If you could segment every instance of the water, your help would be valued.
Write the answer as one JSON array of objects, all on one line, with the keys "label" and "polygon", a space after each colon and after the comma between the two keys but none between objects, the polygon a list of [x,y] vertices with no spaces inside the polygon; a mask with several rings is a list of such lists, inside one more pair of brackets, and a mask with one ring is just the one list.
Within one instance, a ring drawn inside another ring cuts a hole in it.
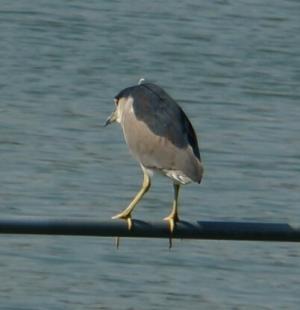
[{"label": "water", "polygon": [[[192,0],[182,3],[154,1],[55,1],[1,1],[0,11],[0,197],[2,216],[36,216],[94,218],[105,220],[124,208],[138,188],[141,178],[140,168],[129,154],[118,125],[104,129],[100,126],[113,109],[112,99],[121,89],[134,84],[142,77],[158,83],[177,99],[191,119],[200,138],[201,152],[205,167],[203,184],[185,186],[181,193],[181,217],[187,220],[244,220],[299,223],[300,173],[300,72],[299,1],[221,1],[201,2]],[[167,240],[121,240],[121,248],[116,251],[111,238],[52,237],[42,236],[0,236],[0,300],[2,309],[174,309],[297,309],[299,304],[300,274],[300,251],[297,244],[209,241],[174,241],[174,248],[169,252]],[[169,213],[173,187],[167,179],[156,177],[150,192],[136,210],[135,216],[142,219],[157,220]]]}]

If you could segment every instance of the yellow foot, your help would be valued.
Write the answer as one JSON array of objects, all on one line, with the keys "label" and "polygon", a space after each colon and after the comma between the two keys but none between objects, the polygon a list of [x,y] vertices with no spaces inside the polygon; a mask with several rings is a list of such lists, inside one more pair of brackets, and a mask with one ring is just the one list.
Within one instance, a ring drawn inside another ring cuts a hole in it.
[{"label": "yellow foot", "polygon": [[[128,213],[122,212],[112,217],[112,219],[123,219],[127,221],[128,229],[129,230],[131,230],[133,226],[132,218],[131,217],[131,213]],[[116,237],[115,242],[115,244],[118,250],[120,242],[120,237]]]},{"label": "yellow foot", "polygon": [[[176,221],[177,222],[179,221],[179,217],[178,217],[177,213],[173,213],[173,212],[168,216],[163,219],[169,223],[170,233],[172,234],[176,225]],[[172,236],[170,236],[169,241],[169,249],[173,248],[172,247]]]},{"label": "yellow foot", "polygon": [[131,216],[130,212],[129,214],[124,213],[120,213],[112,217],[112,219],[122,219],[126,220],[128,225],[128,229],[131,230],[133,225],[132,219]]},{"label": "yellow foot", "polygon": [[164,220],[168,222],[169,224],[171,234],[172,233],[173,233],[176,223],[177,222],[179,221],[178,215],[176,214],[170,214],[170,215],[164,218]]}]

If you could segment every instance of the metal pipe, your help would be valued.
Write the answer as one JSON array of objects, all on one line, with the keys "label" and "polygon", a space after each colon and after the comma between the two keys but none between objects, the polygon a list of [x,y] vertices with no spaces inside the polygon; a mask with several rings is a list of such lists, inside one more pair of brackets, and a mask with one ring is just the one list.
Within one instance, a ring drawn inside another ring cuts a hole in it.
[{"label": "metal pipe", "polygon": [[267,241],[300,242],[300,228],[286,223],[267,223],[245,222],[200,221],[192,222],[181,221],[177,223],[173,234],[170,234],[169,228],[166,222],[147,222],[135,219],[132,230],[128,230],[127,222],[121,220],[111,221],[100,221],[84,219],[65,219],[47,218],[23,217],[21,218],[5,218],[0,219],[0,234],[28,234],[53,235],[101,236],[106,237],[116,236],[123,237],[148,238],[163,238],[202,239],[230,240]]}]

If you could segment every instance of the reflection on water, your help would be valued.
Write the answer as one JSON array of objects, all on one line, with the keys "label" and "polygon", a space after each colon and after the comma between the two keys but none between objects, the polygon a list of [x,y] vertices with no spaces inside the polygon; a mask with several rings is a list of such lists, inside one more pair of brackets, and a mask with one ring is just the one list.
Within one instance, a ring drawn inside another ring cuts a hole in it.
[{"label": "reflection on water", "polygon": [[[137,2],[133,5],[128,2],[30,2],[3,2],[0,11],[0,198],[2,215],[24,215],[65,217],[91,217],[103,220],[122,210],[138,188],[142,176],[137,163],[130,157],[119,126],[107,128],[100,127],[113,108],[112,98],[121,89],[136,83],[142,77],[157,82],[179,101],[191,119],[199,135],[201,152],[205,167],[204,184],[184,186],[181,197],[181,214],[184,219],[245,220],[299,223],[300,163],[299,119],[300,73],[299,4],[295,1],[235,1],[217,1],[204,4],[192,0],[182,3]],[[7,309],[39,309],[46,304],[49,309],[156,309],[165,307],[194,309],[200,305],[208,309],[222,308],[251,309],[295,308],[299,301],[299,250],[292,244],[197,241],[175,241],[174,248],[169,252],[167,240],[122,240],[120,251],[115,250],[112,239],[62,237],[1,236],[0,258],[1,274],[0,295],[1,305]],[[151,190],[136,210],[135,217],[152,220],[162,218],[169,212],[173,188],[167,179],[156,177]]]}]

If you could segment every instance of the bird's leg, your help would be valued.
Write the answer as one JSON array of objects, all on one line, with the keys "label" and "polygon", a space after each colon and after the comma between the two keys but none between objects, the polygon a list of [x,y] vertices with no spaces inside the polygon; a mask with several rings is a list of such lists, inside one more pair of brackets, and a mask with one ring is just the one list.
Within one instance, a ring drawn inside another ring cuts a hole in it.
[{"label": "bird's leg", "polygon": [[138,203],[149,189],[151,185],[151,181],[149,176],[144,170],[144,176],[142,186],[138,193],[136,195],[130,203],[126,209],[125,209],[120,213],[112,217],[112,219],[123,219],[127,220],[128,225],[128,229],[131,230],[132,226],[132,221],[131,214],[133,210]]},{"label": "bird's leg", "polygon": [[169,222],[170,230],[171,233],[173,233],[176,222],[180,221],[179,220],[178,213],[178,197],[180,185],[175,183],[174,184],[174,199],[171,213],[166,217],[163,219]]}]

